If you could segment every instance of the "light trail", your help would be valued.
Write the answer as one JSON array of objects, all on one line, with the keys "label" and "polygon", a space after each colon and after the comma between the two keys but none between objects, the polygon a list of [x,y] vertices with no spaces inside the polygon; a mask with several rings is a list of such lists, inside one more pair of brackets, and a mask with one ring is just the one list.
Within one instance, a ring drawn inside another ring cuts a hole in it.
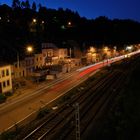
[{"label": "light trail", "polygon": [[140,53],[140,50],[133,52],[128,54],[119,56],[109,59],[104,60],[100,62],[87,66],[79,69],[76,71],[80,72],[79,76],[81,76],[78,78],[85,76],[87,74],[88,74],[93,71],[106,66],[117,61],[119,61],[126,58],[127,57]]},{"label": "light trail", "polygon": [[[90,68],[97,66],[100,67],[101,66],[102,67],[112,63],[126,58],[127,57],[140,53],[140,50],[136,50],[138,51],[132,52],[128,54],[123,55],[108,59],[102,61],[88,66],[84,67],[81,68],[76,71],[80,72],[83,71],[87,69],[89,72],[91,70],[92,71]],[[96,67],[95,69],[97,69]]]}]

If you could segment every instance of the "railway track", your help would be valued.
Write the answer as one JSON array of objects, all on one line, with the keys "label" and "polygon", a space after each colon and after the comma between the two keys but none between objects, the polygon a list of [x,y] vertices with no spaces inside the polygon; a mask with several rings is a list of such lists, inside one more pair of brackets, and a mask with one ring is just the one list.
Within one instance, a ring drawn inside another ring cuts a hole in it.
[{"label": "railway track", "polygon": [[[109,91],[106,92],[107,87],[108,89],[107,85],[104,85],[102,88],[102,89],[97,90],[95,95],[97,96],[94,96],[91,94],[88,99],[86,103],[86,100],[84,105],[83,103],[81,107],[81,104],[79,104],[80,108],[80,121],[81,135],[85,133],[84,132],[91,121],[92,120],[100,113],[100,111],[108,101],[110,96],[111,96],[112,93]],[[51,137],[48,139],[55,140],[57,138],[59,140],[59,139],[64,140],[73,140],[77,137],[75,136],[76,134],[75,125],[71,125],[71,127],[67,128],[60,128],[62,129],[59,129],[63,131],[63,134],[60,130],[59,133],[57,133],[57,135]],[[119,80],[122,80],[122,77],[120,77],[117,81],[112,84],[114,85],[121,81]],[[114,77],[110,82],[114,81]],[[64,129],[68,131],[64,133]],[[64,135],[59,135],[62,134]],[[91,114],[92,112],[92,116]]]},{"label": "railway track", "polygon": [[[64,126],[66,122],[67,123],[72,121],[74,114],[74,108],[72,106],[75,102],[79,102],[80,106],[87,100],[89,100],[89,97],[88,96],[92,93],[86,91],[91,91],[96,90],[102,87],[106,86],[107,82],[108,84],[108,79],[112,79],[115,76],[120,74],[117,71],[110,74],[106,77],[105,77],[100,81],[98,81],[96,85],[93,88],[92,86],[88,89],[84,91],[69,102],[69,107],[66,105],[65,105],[58,111],[42,124],[27,136],[23,139],[25,140],[29,139],[31,140],[40,139],[44,139],[44,137],[49,137],[53,135],[58,132],[55,130],[59,130],[60,128],[60,126]],[[70,118],[66,120],[62,118],[66,118],[68,117]],[[94,96],[98,96],[95,94],[91,95]],[[90,101],[86,101],[88,102]]]}]

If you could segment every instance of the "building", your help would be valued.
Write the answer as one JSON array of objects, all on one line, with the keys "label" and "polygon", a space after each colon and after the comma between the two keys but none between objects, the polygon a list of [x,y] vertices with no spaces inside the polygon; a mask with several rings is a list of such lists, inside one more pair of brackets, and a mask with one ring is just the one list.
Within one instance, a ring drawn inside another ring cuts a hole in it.
[{"label": "building", "polygon": [[65,48],[57,48],[59,49],[55,50],[54,51],[55,56],[53,57],[52,58],[52,64],[56,64],[54,65],[59,64],[63,64],[66,60],[68,56],[68,50]]},{"label": "building", "polygon": [[35,67],[35,62],[34,64],[35,61],[35,57],[33,56],[29,56],[25,58],[25,62],[26,72],[27,76],[31,76],[33,71],[34,71]]},{"label": "building", "polygon": [[65,58],[68,57],[68,52],[66,48],[58,48],[52,43],[43,43],[42,46],[43,63],[45,65],[55,65],[59,63],[60,61],[64,61]]},{"label": "building", "polygon": [[36,69],[41,68],[43,65],[43,55],[41,54],[35,54],[34,61],[35,70]]},{"label": "building", "polygon": [[97,61],[97,49],[94,47],[92,46],[91,45],[87,51],[86,55],[87,61],[88,64],[92,63],[96,63]]},{"label": "building", "polygon": [[82,56],[82,52],[80,48],[78,47],[74,47],[73,52],[75,58],[81,58]]},{"label": "building", "polygon": [[51,43],[42,43],[42,48],[43,62],[44,65],[51,65],[52,63],[52,57],[56,57],[57,55],[55,53],[56,51],[54,50],[57,50],[57,46],[56,48],[55,44]]},{"label": "building", "polygon": [[23,77],[26,77],[26,64],[24,60],[23,60],[19,62],[19,66],[18,67],[17,63],[14,63],[12,66],[12,78],[15,79]]},{"label": "building", "polygon": [[11,66],[10,65],[6,65],[0,64],[0,95],[1,93],[12,92],[12,85],[11,70]]}]

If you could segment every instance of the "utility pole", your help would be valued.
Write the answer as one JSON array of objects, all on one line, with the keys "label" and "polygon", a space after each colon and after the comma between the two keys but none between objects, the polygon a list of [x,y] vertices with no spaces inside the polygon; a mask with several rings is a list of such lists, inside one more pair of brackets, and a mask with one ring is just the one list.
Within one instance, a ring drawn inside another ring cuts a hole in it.
[{"label": "utility pole", "polygon": [[72,51],[70,47],[70,58],[71,60],[71,55]]},{"label": "utility pole", "polygon": [[19,53],[17,51],[17,67],[19,71],[20,64],[19,57]]},{"label": "utility pole", "polygon": [[80,122],[79,109],[79,104],[77,103],[73,106],[75,106],[75,112],[76,126],[76,140],[80,140]]}]

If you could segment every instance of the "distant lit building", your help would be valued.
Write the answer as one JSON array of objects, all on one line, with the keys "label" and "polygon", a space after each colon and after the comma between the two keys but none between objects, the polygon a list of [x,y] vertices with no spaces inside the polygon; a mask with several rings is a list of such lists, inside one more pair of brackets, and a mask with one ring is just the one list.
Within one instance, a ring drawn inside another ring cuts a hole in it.
[{"label": "distant lit building", "polygon": [[55,57],[55,53],[54,55],[55,51],[53,51],[57,49],[58,48],[54,45],[56,44],[50,43],[42,43],[42,50],[43,60],[43,64],[46,65],[51,65],[52,63],[52,57]]},{"label": "distant lit building", "polygon": [[86,55],[87,61],[87,63],[93,63],[97,62],[97,49],[94,47],[92,46],[91,45],[87,51]]},{"label": "distant lit building", "polygon": [[67,57],[68,57],[68,50],[65,48],[61,48],[59,49],[58,50],[58,57],[59,59],[63,59]]},{"label": "distant lit building", "polygon": [[43,63],[45,65],[52,65],[57,64],[61,61],[64,61],[65,58],[68,57],[68,52],[66,48],[58,48],[54,45],[56,44],[50,43],[43,43],[42,46]]},{"label": "distant lit building", "polygon": [[0,93],[12,92],[12,85],[11,70],[11,66],[10,65],[6,65],[0,64]]},{"label": "distant lit building", "polygon": [[34,61],[35,70],[36,69],[41,68],[43,65],[43,56],[40,52],[40,54],[35,54]]},{"label": "distant lit building", "polygon": [[82,56],[82,52],[79,47],[74,47],[73,51],[75,59],[76,58],[81,58]]}]

